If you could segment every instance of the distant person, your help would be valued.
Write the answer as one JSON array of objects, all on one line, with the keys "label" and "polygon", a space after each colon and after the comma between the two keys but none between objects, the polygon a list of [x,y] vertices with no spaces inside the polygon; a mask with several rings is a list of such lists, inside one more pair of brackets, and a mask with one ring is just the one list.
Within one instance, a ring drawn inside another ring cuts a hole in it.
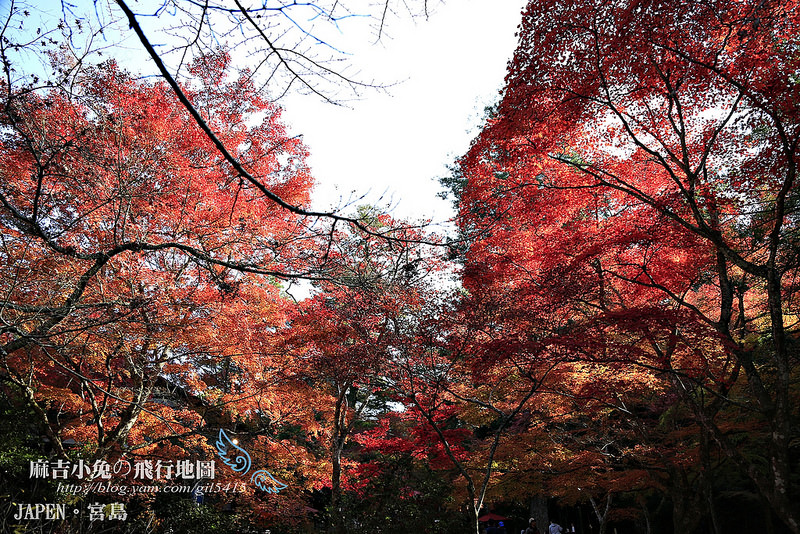
[{"label": "distant person", "polygon": [[527,529],[522,533],[524,534],[540,534],[537,527],[536,522],[534,518],[530,518],[529,521],[529,525]]},{"label": "distant person", "polygon": [[550,521],[549,530],[549,534],[562,534],[563,532],[563,528],[558,524],[554,521],[552,520]]},{"label": "distant person", "polygon": [[504,522],[503,521],[499,521],[496,530],[496,534],[507,534],[507,533]]}]

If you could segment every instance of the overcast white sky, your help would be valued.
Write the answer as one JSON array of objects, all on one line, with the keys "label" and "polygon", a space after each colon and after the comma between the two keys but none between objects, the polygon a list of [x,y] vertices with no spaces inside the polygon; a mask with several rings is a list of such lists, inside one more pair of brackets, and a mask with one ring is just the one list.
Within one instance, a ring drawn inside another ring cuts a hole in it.
[{"label": "overcast white sky", "polygon": [[399,218],[423,218],[441,222],[453,216],[450,202],[435,197],[441,189],[437,179],[447,173],[446,166],[466,150],[477,131],[485,106],[495,102],[505,74],[506,64],[516,45],[516,30],[525,0],[450,0],[438,8],[428,20],[393,20],[390,29],[391,37],[376,45],[348,49],[361,72],[362,77],[386,83],[402,81],[383,92],[366,90],[362,99],[341,107],[321,102],[314,96],[293,95],[281,101],[286,110],[283,116],[294,133],[301,133],[310,151],[310,164],[317,183],[314,194],[314,207],[324,209],[367,193],[366,199],[357,203],[378,203],[381,197],[394,208],[392,214]]},{"label": "overcast white sky", "polygon": [[[389,18],[384,38],[376,45],[369,25],[363,18],[353,17],[340,21],[341,34],[326,34],[324,39],[350,55],[348,71],[360,79],[388,85],[385,90],[364,89],[360,100],[349,101],[346,106],[335,106],[316,97],[291,94],[279,101],[286,108],[283,116],[293,134],[301,134],[310,152],[310,164],[317,184],[314,191],[314,208],[327,210],[351,200],[355,205],[367,203],[390,207],[396,218],[430,219],[442,223],[454,216],[450,201],[436,198],[441,189],[437,179],[448,173],[446,166],[466,151],[480,124],[484,107],[495,102],[503,82],[507,63],[516,45],[516,32],[526,0],[446,0],[442,3],[428,2],[436,7],[429,19],[413,19],[401,13]],[[124,31],[119,35],[123,42],[101,40],[103,45],[115,45],[112,55],[134,70],[153,67],[144,62],[140,45],[130,33]],[[41,10],[39,18],[57,20],[62,14],[56,3]],[[82,12],[93,13],[91,0],[75,0],[84,8]],[[154,42],[169,40],[165,35],[150,29]],[[143,17],[145,25],[160,25],[160,19]],[[95,14],[102,19],[107,16],[101,11]]]}]

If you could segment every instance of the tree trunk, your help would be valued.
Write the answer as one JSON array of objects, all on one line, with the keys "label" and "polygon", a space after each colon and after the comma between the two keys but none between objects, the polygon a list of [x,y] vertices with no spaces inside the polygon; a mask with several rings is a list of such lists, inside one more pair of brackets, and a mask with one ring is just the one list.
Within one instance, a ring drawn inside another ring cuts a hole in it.
[{"label": "tree trunk", "polygon": [[544,533],[546,526],[548,523],[548,514],[547,499],[541,496],[537,496],[530,499],[530,517],[534,518],[538,529],[540,533]]},{"label": "tree trunk", "polygon": [[346,415],[347,405],[346,392],[348,387],[347,385],[339,391],[335,408],[333,433],[331,447],[332,470],[331,487],[332,492],[331,499],[331,518],[332,522],[331,526],[333,534],[346,534],[344,516],[344,512],[342,508],[341,474],[342,472],[341,457],[346,437]]},{"label": "tree trunk", "polygon": [[711,463],[710,448],[710,441],[707,432],[701,426],[701,457],[702,469],[701,474],[702,478],[701,483],[711,525],[711,531],[715,534],[721,534],[719,526],[719,520],[717,516],[713,488],[713,468]]},{"label": "tree trunk", "polygon": [[696,484],[689,480],[686,469],[679,467],[669,467],[668,471],[669,475],[669,494],[672,502],[673,530],[674,534],[690,534],[696,531],[702,519],[702,498]]},{"label": "tree trunk", "polygon": [[332,487],[331,506],[331,512],[333,532],[336,534],[344,534],[344,523],[341,494],[341,449],[335,446],[332,456],[332,469],[333,467],[331,489]]},{"label": "tree trunk", "polygon": [[791,403],[789,399],[792,377],[786,341],[785,328],[783,322],[783,313],[781,285],[781,276],[772,264],[769,271],[767,288],[777,375],[774,414],[771,421],[771,443],[772,449],[770,463],[773,494],[767,496],[776,513],[789,527],[793,533],[800,534],[800,507],[793,497],[790,485],[792,478],[789,457],[789,443],[791,435]]},{"label": "tree trunk", "polygon": [[[777,373],[771,391],[763,381],[758,368],[754,363],[752,352],[741,348],[733,352],[744,371],[751,390],[760,410],[769,426],[769,445],[767,453],[770,461],[768,476],[764,476],[758,468],[739,454],[739,450],[727,443],[719,429],[707,414],[700,414],[700,421],[710,437],[715,440],[723,452],[750,477],[759,492],[776,514],[790,529],[795,534],[800,534],[800,508],[790,486],[792,480],[788,445],[791,434],[791,403],[789,399],[791,384],[791,368],[786,341],[786,333],[783,321],[782,288],[781,274],[776,266],[776,259],[780,235],[782,207],[777,206],[776,225],[770,237],[770,256],[763,273],[756,273],[766,283],[772,342],[772,358]],[[722,249],[718,249],[717,273],[719,278],[721,291],[721,305],[720,320],[717,327],[720,332],[734,342],[730,329],[733,300],[733,289],[728,272],[728,266]],[[699,406],[701,412],[705,409]]]},{"label": "tree trunk", "polygon": [[473,503],[469,503],[468,507],[470,515],[470,525],[474,526],[474,530],[470,529],[476,534],[480,534],[480,525],[478,520],[479,516],[479,509]]},{"label": "tree trunk", "polygon": [[612,493],[609,492],[606,497],[605,509],[601,512],[595,500],[590,495],[589,499],[599,524],[599,534],[606,534],[607,527],[607,523],[608,515],[612,501]]},{"label": "tree trunk", "polygon": [[637,501],[642,510],[642,515],[644,522],[644,534],[651,534],[651,523],[650,514],[648,509],[646,500],[640,492],[637,496]]}]

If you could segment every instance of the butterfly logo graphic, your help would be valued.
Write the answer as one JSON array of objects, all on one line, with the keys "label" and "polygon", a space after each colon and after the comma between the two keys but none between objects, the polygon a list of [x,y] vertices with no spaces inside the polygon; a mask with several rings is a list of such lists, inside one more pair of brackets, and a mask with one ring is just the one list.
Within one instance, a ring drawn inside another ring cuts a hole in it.
[{"label": "butterfly logo graphic", "polygon": [[[215,443],[218,454],[223,461],[223,463],[242,476],[246,476],[250,470],[252,465],[252,461],[249,453],[228,436],[223,429],[220,429],[216,443]],[[250,477],[251,482],[257,487],[263,491],[277,494],[282,490],[288,488],[287,484],[276,479],[272,474],[265,470],[256,470]]]}]

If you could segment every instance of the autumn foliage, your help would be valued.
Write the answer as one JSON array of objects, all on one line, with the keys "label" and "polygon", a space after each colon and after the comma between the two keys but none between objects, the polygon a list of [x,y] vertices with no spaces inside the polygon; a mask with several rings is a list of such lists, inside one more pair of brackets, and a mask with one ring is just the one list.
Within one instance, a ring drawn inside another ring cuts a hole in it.
[{"label": "autumn foliage", "polygon": [[[54,62],[75,75],[44,91],[6,85],[0,117],[0,372],[3,414],[25,414],[27,428],[3,433],[28,443],[12,459],[42,456],[61,460],[215,458],[214,439],[225,428],[258,465],[286,484],[285,491],[269,494],[250,486],[237,497],[217,495],[196,509],[212,515],[240,507],[227,527],[234,532],[245,524],[337,532],[478,531],[480,514],[504,508],[518,520],[564,514],[604,532],[728,532],[738,527],[736,512],[760,510],[774,532],[800,532],[797,279],[800,274],[798,36],[800,5],[792,1],[672,3],[643,1],[545,0],[527,5],[501,99],[487,114],[485,126],[444,182],[455,196],[457,235],[450,242],[364,205],[351,216],[306,217],[312,183],[303,146],[280,122],[280,109],[255,89],[250,72],[233,70],[226,52],[203,56],[189,67],[198,82],[180,88],[208,128],[204,131],[166,84],[138,79],[112,62],[93,66]],[[167,511],[186,503],[129,499],[154,514],[155,528],[172,528]],[[307,297],[296,302],[286,290],[297,279],[306,280]],[[234,470],[221,467],[218,480],[237,480]],[[13,500],[23,492],[5,481]],[[208,131],[231,153],[222,155]]]},{"label": "autumn foliage", "polygon": [[[33,423],[61,458],[78,452],[89,460],[130,454],[166,458],[211,456],[213,428],[252,417],[257,408],[286,425],[291,419],[284,408],[271,409],[276,398],[291,405],[292,392],[275,387],[280,375],[266,332],[285,321],[287,303],[272,275],[295,270],[305,252],[302,246],[304,230],[297,218],[264,199],[253,187],[233,175],[210,142],[176,102],[166,86],[139,81],[110,63],[80,71],[73,85],[40,92],[10,92],[3,108],[2,177],[0,188],[2,235],[2,364],[5,393],[34,415]],[[187,89],[206,119],[255,176],[296,205],[307,203],[311,180],[304,162],[305,149],[296,139],[288,137],[279,121],[280,110],[257,95],[245,76],[229,73],[224,53],[195,63],[208,85]]]},{"label": "autumn foliage", "polygon": [[[796,317],[794,309],[797,268],[797,93],[795,53],[798,6],[791,2],[740,3],[576,2],[532,2],[524,14],[519,46],[510,67],[503,98],[461,164],[460,227],[471,243],[465,257],[465,283],[477,308],[491,313],[502,340],[488,339],[484,349],[495,358],[515,357],[548,371],[553,397],[547,411],[554,425],[575,430],[575,439],[562,441],[588,467],[608,473],[597,489],[602,493],[642,489],[642,482],[611,474],[621,469],[648,470],[653,488],[672,494],[675,532],[693,530],[702,517],[719,529],[711,495],[714,483],[709,463],[692,489],[683,473],[718,453],[737,466],[791,531],[797,532],[796,465]],[[749,432],[770,468],[764,471],[737,443],[741,432]],[[712,505],[702,512],[675,497],[693,491]],[[684,437],[653,432],[668,417]],[[589,413],[612,425],[600,431],[585,419]],[[755,411],[744,427],[740,416],[743,403]],[[588,446],[604,453],[593,460],[584,456]]]}]

